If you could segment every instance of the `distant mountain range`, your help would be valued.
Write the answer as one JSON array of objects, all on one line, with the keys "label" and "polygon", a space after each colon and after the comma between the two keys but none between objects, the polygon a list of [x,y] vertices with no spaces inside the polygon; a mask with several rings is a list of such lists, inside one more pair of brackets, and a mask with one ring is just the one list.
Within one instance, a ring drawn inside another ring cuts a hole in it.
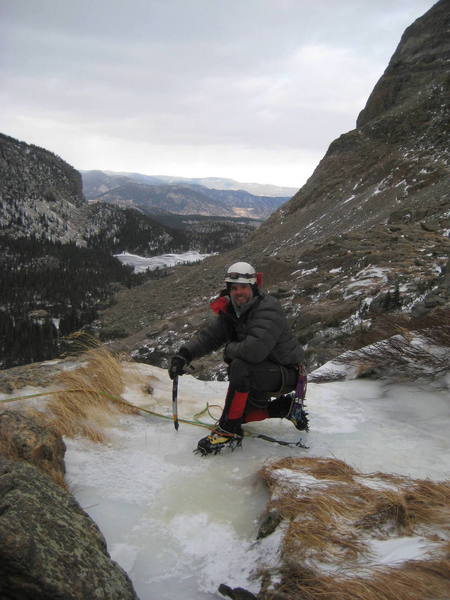
[{"label": "distant mountain range", "polygon": [[[134,208],[150,216],[165,214],[214,216],[240,218],[247,218],[263,221],[291,197],[296,190],[292,188],[284,188],[255,184],[241,184],[232,180],[214,178],[192,179],[162,176],[149,176],[137,173],[115,173],[114,172],[96,171],[82,171],[83,191],[88,201],[108,203],[123,207]],[[244,187],[253,189],[253,193],[248,192]]]},{"label": "distant mountain range", "polygon": [[297,192],[298,188],[268,184],[241,182],[227,178],[210,177],[200,178],[190,178],[175,176],[164,176],[166,175],[153,176],[132,172],[116,172],[107,170],[99,171],[87,171],[81,171],[82,174],[96,173],[117,178],[121,177],[125,180],[131,180],[149,185],[168,185],[172,184],[191,185],[195,185],[205,187],[209,189],[245,191],[256,196],[281,197],[291,197]]}]

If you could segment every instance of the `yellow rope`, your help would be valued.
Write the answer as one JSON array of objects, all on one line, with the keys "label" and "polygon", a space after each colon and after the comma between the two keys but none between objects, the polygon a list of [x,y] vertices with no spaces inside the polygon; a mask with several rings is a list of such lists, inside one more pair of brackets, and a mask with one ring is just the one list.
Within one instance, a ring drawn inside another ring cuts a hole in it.
[{"label": "yellow rope", "polygon": [[[61,390],[38,393],[26,396],[19,396],[0,400],[0,403],[5,403],[22,400],[26,400],[39,397],[54,395],[61,393],[87,393],[96,394],[125,405],[154,416],[168,420],[173,420],[172,415],[165,415],[133,404],[121,398],[108,393],[83,388],[85,389],[81,389]],[[209,411],[210,407],[222,408],[217,405],[209,405],[208,402],[205,408],[194,415],[192,420],[181,418],[178,419],[179,422],[205,428],[211,430],[215,428],[216,424],[207,424],[197,419],[206,413],[212,418],[214,418]],[[245,431],[244,436],[259,438],[283,444],[284,442],[270,438],[270,436],[252,433],[251,431]],[[295,446],[300,444],[291,444]]]},{"label": "yellow rope", "polygon": [[[83,388],[84,389],[75,389],[51,391],[44,392],[23,396],[17,396],[12,398],[0,399],[0,403],[8,403],[16,401],[21,401],[45,396],[56,395],[60,393],[87,393],[96,394],[146,413],[160,418],[172,420],[172,415],[166,415],[132,404],[132,403],[114,395],[96,390]],[[203,427],[210,429],[214,429],[214,424],[210,424],[204,423],[198,420],[197,416],[202,414],[209,410],[208,404],[207,407],[195,415],[192,420],[180,418],[177,420],[180,422]]]}]

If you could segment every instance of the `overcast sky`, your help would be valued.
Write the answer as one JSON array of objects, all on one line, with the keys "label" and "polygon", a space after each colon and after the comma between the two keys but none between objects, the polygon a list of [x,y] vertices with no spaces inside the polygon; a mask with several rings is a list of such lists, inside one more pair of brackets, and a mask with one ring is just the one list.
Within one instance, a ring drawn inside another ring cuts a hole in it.
[{"label": "overcast sky", "polygon": [[300,187],[316,167],[332,140],[355,127],[357,116],[392,55],[405,28],[435,4],[434,0],[127,0],[0,0],[0,132],[51,150],[78,169],[98,169],[196,177],[214,176]]}]

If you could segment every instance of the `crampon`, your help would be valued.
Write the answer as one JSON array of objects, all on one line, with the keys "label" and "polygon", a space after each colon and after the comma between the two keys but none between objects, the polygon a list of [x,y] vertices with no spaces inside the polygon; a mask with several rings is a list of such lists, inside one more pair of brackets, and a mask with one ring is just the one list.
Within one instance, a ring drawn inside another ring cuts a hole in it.
[{"label": "crampon", "polygon": [[219,453],[225,448],[229,448],[233,451],[242,444],[242,436],[224,431],[219,428],[215,428],[210,434],[199,441],[197,447],[193,452],[202,456],[206,456],[210,453],[215,455]]},{"label": "crampon", "polygon": [[292,404],[289,412],[286,418],[290,420],[298,430],[303,431],[309,431],[309,424],[308,413],[304,409],[303,403],[298,401],[294,400]]}]

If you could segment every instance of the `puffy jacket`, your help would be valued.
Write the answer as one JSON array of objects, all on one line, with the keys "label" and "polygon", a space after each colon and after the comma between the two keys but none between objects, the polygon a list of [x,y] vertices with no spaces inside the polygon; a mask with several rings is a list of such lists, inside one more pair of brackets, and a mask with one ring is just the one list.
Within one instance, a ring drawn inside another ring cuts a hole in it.
[{"label": "puffy jacket", "polygon": [[211,307],[216,314],[193,338],[180,349],[180,353],[187,353],[191,360],[201,357],[225,345],[224,358],[228,361],[238,358],[254,364],[267,360],[286,366],[294,366],[303,362],[303,350],[296,340],[291,331],[281,306],[277,299],[271,296],[259,293],[240,309],[242,314],[238,317],[228,296],[222,295],[211,303]]}]

